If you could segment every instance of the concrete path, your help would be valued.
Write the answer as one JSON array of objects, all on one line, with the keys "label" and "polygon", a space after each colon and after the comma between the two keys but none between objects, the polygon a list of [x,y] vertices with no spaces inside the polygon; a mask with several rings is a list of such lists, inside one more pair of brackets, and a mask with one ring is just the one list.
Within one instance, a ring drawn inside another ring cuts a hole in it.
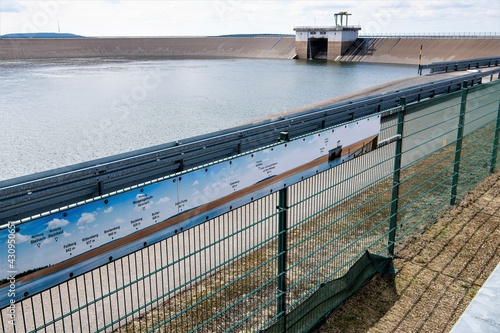
[{"label": "concrete path", "polygon": [[500,332],[500,263],[490,276],[461,316],[453,328],[451,333]]}]

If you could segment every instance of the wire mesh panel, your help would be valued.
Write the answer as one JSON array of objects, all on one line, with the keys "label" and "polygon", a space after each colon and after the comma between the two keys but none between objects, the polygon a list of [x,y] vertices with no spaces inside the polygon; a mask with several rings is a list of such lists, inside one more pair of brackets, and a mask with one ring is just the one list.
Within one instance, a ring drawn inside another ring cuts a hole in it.
[{"label": "wire mesh panel", "polygon": [[[151,246],[145,245],[144,249],[117,260],[110,259],[110,263],[86,274],[75,278],[16,304],[16,332],[42,331],[47,332],[108,332],[112,331],[127,332],[146,332],[160,329],[176,332],[200,331],[215,332],[258,328],[265,319],[274,314],[276,263],[276,195],[272,194],[188,230],[179,230],[176,235]],[[2,311],[2,321],[5,326],[6,310]]]},{"label": "wire mesh panel", "polygon": [[[288,218],[287,251],[286,314],[290,313],[328,282],[337,279],[346,274],[350,267],[368,250],[374,253],[386,253],[387,243],[390,191],[387,187],[387,177],[392,175],[393,145],[386,145],[369,154],[364,155],[288,187]],[[379,137],[383,140],[392,136],[393,128],[389,125],[393,122],[389,118],[383,126]],[[304,327],[297,325],[287,331],[300,332]]]},{"label": "wire mesh panel", "polygon": [[274,246],[276,235],[275,210],[275,195],[271,195],[263,199],[226,214],[181,234],[184,245],[191,244],[188,248],[178,251],[180,255],[170,261],[169,265],[178,265],[178,269],[169,278],[168,285],[163,296],[164,303],[159,305],[149,314],[158,318],[152,322],[147,316],[125,327],[120,331],[151,331],[159,328],[176,332],[202,331],[219,332],[248,327],[258,327],[259,321],[274,296],[274,288],[267,281],[275,275],[275,261],[276,251]]},{"label": "wire mesh panel", "polygon": [[460,107],[460,93],[454,93],[447,96],[408,106],[404,124],[403,149],[402,155],[403,165],[399,190],[398,228],[396,241],[399,242],[411,232],[424,226],[423,222],[437,214],[449,201],[449,196],[452,179],[454,156],[454,152]]},{"label": "wire mesh panel", "polygon": [[[291,303],[299,301],[304,295],[293,297],[293,291],[299,292],[316,287],[320,284],[345,274],[350,265],[367,249],[377,253],[382,251],[387,245],[386,233],[388,225],[385,221],[389,215],[387,203],[378,205],[388,190],[378,186],[388,168],[385,163],[369,168],[365,168],[378,153],[366,158],[361,157],[290,187],[291,202],[289,213],[290,220],[289,253],[290,266],[288,272]],[[352,176],[346,178],[347,173]],[[303,213],[310,210],[310,214]]]},{"label": "wire mesh panel", "polygon": [[[407,114],[404,125],[405,134],[403,140],[403,160],[404,167],[400,186],[397,240],[401,245],[410,233],[426,226],[426,222],[433,221],[447,209],[453,195],[453,187],[457,186],[460,197],[488,174],[490,165],[490,158],[492,154],[495,124],[498,112],[499,84],[495,82],[434,99],[408,106]],[[459,135],[460,127],[464,131]],[[461,109],[464,113],[461,120]]]},{"label": "wire mesh panel", "polygon": [[493,84],[483,85],[476,89],[472,89],[468,92],[467,99],[467,109],[464,124],[464,138],[461,152],[460,165],[460,175],[458,187],[458,197],[462,198],[483,179],[490,171],[490,161],[493,151],[493,144],[495,135],[496,121],[498,116],[500,89],[498,82],[494,82]]}]

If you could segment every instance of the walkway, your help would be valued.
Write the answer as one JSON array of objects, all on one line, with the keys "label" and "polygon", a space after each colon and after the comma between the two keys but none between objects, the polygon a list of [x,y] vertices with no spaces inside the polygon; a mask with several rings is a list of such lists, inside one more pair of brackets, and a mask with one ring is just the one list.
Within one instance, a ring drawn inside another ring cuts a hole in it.
[{"label": "walkway", "polygon": [[499,264],[481,288],[453,328],[451,333],[491,332],[500,332],[500,264]]}]

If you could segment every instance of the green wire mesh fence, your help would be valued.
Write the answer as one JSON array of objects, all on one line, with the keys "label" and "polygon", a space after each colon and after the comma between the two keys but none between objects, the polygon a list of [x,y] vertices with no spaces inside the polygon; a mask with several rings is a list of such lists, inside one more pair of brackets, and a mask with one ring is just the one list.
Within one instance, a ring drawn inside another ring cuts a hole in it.
[{"label": "green wire mesh fence", "polygon": [[121,258],[19,302],[15,306],[1,309],[1,332],[300,332],[307,331],[376,272],[390,272],[391,257],[403,247],[413,233],[420,231],[435,220],[495,169],[497,160],[500,104],[500,81],[495,81],[408,105],[401,99],[401,107],[384,112],[379,142],[387,142],[376,150],[263,197],[190,229],[177,231],[175,235]]}]

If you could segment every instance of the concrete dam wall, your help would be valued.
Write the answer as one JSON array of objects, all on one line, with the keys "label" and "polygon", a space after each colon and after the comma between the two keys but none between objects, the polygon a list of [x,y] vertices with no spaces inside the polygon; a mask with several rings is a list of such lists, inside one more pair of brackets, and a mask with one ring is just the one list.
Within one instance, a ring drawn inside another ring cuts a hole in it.
[{"label": "concrete dam wall", "polygon": [[222,57],[264,58],[291,59],[295,53],[295,39],[291,37],[167,37],[156,38],[152,37],[132,38],[101,38],[41,39],[0,39],[0,60],[28,59],[67,58],[108,57],[189,57],[203,58]]},{"label": "concrete dam wall", "polygon": [[[62,58],[109,57],[127,57],[131,58],[148,57],[167,58],[171,57],[186,58],[214,58],[219,57],[234,58],[238,57],[251,58],[292,59],[295,54],[295,37],[289,37],[133,37],[128,38],[85,38],[63,39],[0,39],[0,60]],[[418,64],[421,45],[423,50],[422,55],[422,64],[436,62],[500,56],[500,38],[359,38],[354,43],[342,56],[336,58],[337,61],[364,62],[403,64]]]},{"label": "concrete dam wall", "polygon": [[421,64],[427,64],[435,62],[451,61],[478,58],[496,57],[500,56],[500,38],[359,38],[354,43],[346,52],[345,54],[337,59],[339,61],[362,62],[388,63],[397,64],[418,64],[421,45],[422,47],[422,59]]}]

